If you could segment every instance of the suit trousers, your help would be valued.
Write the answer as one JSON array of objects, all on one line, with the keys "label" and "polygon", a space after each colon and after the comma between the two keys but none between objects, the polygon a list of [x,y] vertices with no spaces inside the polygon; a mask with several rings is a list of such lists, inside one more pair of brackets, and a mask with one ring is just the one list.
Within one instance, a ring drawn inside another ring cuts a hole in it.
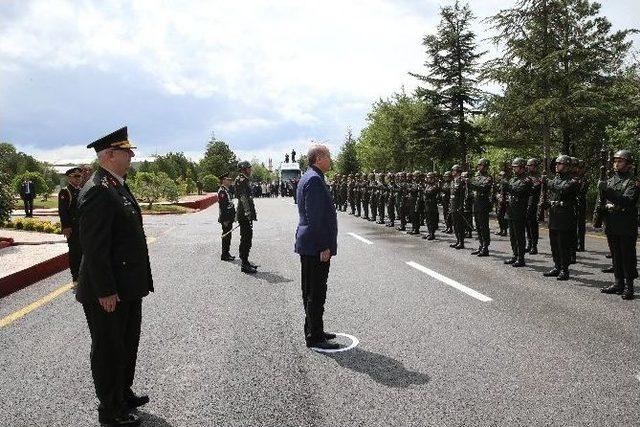
[{"label": "suit trousers", "polygon": [[319,256],[300,255],[301,263],[301,287],[303,304],[305,312],[305,321],[304,326],[305,338],[308,343],[318,342],[322,340],[324,331],[323,320],[324,306],[326,298],[328,273],[329,275],[330,262],[321,262]]},{"label": "suit trousers", "polygon": [[524,260],[525,249],[526,243],[526,221],[508,219],[509,229],[509,233],[513,256],[519,260]]},{"label": "suit trousers", "polygon": [[125,394],[133,385],[141,329],[142,307],[142,299],[118,302],[114,312],[108,313],[96,302],[83,304],[91,336],[91,368],[96,394],[100,403],[99,411],[102,416],[111,417],[121,415],[126,409],[124,398]]},{"label": "suit trousers", "polygon": [[72,232],[70,236],[67,240],[69,250],[69,254],[68,252],[70,270],[72,275],[72,280],[77,283],[79,275],[79,270],[82,257],[82,253],[79,236],[79,227],[73,227]]},{"label": "suit trousers", "polygon": [[637,266],[637,261],[636,244],[637,236],[631,235],[624,235],[606,234],[610,250],[611,250],[615,278],[618,279],[632,280],[638,277]]},{"label": "suit trousers", "polygon": [[555,268],[562,270],[568,270],[570,261],[573,234],[573,230],[563,230],[549,229],[549,236],[553,260]]},{"label": "suit trousers", "polygon": [[227,225],[221,223],[222,230],[222,234],[227,236],[222,237],[222,255],[226,255],[230,254],[230,250],[232,235],[233,234],[229,232],[233,229],[233,222],[228,220]]},{"label": "suit trousers", "polygon": [[30,217],[33,215],[33,202],[34,198],[32,197],[25,197],[23,200],[24,204],[25,216]]},{"label": "suit trousers", "polygon": [[248,261],[249,254],[252,244],[252,239],[253,231],[252,222],[243,220],[239,221],[240,235],[239,254],[241,261]]}]

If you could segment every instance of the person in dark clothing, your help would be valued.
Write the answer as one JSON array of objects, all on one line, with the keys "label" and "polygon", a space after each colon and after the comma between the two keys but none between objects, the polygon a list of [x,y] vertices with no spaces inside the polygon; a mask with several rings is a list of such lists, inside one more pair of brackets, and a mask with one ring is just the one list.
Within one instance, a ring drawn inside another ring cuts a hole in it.
[{"label": "person in dark clothing", "polygon": [[489,214],[492,208],[492,193],[494,184],[493,179],[488,173],[488,169],[490,164],[488,159],[482,158],[478,160],[477,166],[478,170],[475,176],[471,178],[468,184],[470,189],[473,193],[473,211],[478,234],[479,246],[477,250],[470,254],[482,257],[489,255],[490,234],[489,223]]},{"label": "person in dark clothing", "polygon": [[58,197],[58,211],[63,235],[66,237],[69,250],[69,263],[73,283],[77,285],[82,254],[80,243],[79,230],[78,198],[83,180],[82,170],[77,167],[69,169],[65,173],[68,181],[68,185],[60,190]]},{"label": "person in dark clothing", "polygon": [[34,183],[29,179],[25,179],[22,183],[20,189],[20,196],[24,203],[25,217],[33,217],[33,202],[36,196],[36,187]]},{"label": "person in dark clothing", "polygon": [[247,161],[241,161],[238,165],[239,173],[235,180],[235,188],[238,200],[238,206],[236,216],[240,229],[240,235],[239,254],[241,261],[241,271],[245,273],[253,274],[257,272],[257,266],[251,263],[248,258],[252,244],[253,228],[253,222],[257,221],[257,217],[252,195],[251,195],[249,178],[251,175],[251,164]]},{"label": "person in dark clothing", "polygon": [[232,182],[229,174],[225,174],[220,177],[221,181],[221,185],[218,191],[218,198],[219,214],[218,221],[222,227],[222,244],[221,261],[232,261],[236,258],[230,254],[230,248],[232,236],[232,231],[236,213],[235,207],[229,194],[228,189]]},{"label": "person in dark clothing", "polygon": [[529,216],[534,214],[531,202],[531,195],[532,183],[525,170],[526,162],[523,158],[517,158],[513,160],[512,165],[514,176],[509,180],[507,190],[508,195],[506,216],[509,222],[509,233],[513,254],[512,258],[505,260],[505,264],[510,264],[514,267],[521,267],[525,266],[526,231],[526,221]]},{"label": "person in dark clothing", "polygon": [[[535,212],[531,215],[528,215],[526,221],[526,232],[527,244],[524,251],[534,255],[538,254],[539,229],[538,216]],[[538,159],[532,158],[527,161],[528,174],[532,185],[531,196],[531,206],[537,209],[540,201],[541,185],[541,177],[538,171],[539,162]]]},{"label": "person in dark clothing", "polygon": [[303,304],[305,312],[304,334],[307,347],[326,349],[337,349],[340,345],[328,341],[336,337],[335,334],[325,332],[323,318],[326,297],[328,277],[331,257],[337,254],[337,216],[332,204],[331,196],[326,188],[324,174],[330,167],[331,163],[330,152],[326,146],[314,144],[309,148],[308,155],[309,167],[300,181],[298,188],[298,202],[299,222],[296,230],[295,245],[295,252],[300,255],[301,267],[301,285]]}]

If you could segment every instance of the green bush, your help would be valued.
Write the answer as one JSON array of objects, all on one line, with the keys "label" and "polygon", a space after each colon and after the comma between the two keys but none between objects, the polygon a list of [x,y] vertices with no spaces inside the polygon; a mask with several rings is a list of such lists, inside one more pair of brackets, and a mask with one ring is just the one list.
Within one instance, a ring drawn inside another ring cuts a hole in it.
[{"label": "green bush", "polygon": [[34,182],[36,194],[44,198],[49,195],[51,190],[44,176],[39,172],[25,172],[25,173],[17,175],[13,178],[12,185],[13,190],[15,194],[20,194],[21,184],[27,178]]},{"label": "green bush", "polygon": [[205,175],[202,179],[203,190],[206,192],[216,192],[220,186],[220,182],[219,178],[213,175]]}]

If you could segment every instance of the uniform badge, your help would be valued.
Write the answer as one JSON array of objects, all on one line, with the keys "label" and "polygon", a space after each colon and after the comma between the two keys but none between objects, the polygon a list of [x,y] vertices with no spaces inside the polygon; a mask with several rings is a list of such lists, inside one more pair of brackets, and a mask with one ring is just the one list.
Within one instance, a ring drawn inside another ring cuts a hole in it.
[{"label": "uniform badge", "polygon": [[105,187],[105,188],[109,188],[110,184],[108,178],[105,176],[104,176],[101,181],[101,185]]}]

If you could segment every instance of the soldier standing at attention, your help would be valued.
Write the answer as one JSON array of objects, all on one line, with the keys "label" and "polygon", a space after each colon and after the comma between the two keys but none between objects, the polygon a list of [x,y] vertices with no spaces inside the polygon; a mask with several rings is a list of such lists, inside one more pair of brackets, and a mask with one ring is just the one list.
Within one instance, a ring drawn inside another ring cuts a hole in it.
[{"label": "soldier standing at attention", "polygon": [[395,174],[390,171],[387,175],[387,203],[386,207],[387,211],[387,215],[389,220],[385,227],[395,227],[395,208],[397,187],[395,183]]},{"label": "soldier standing at attention", "polygon": [[65,172],[68,181],[68,185],[60,190],[58,197],[58,209],[62,231],[67,240],[69,251],[69,263],[73,283],[77,285],[82,254],[80,243],[79,232],[78,198],[83,181],[82,168],[75,167],[70,169]]},{"label": "soldier standing at attention", "polygon": [[407,190],[408,196],[407,210],[408,222],[411,222],[411,229],[406,234],[417,235],[421,234],[419,230],[420,226],[419,217],[417,213],[419,209],[418,205],[420,180],[419,171],[415,171],[414,173],[408,173],[408,175],[412,177],[412,181]]},{"label": "soldier standing at attention", "polygon": [[361,217],[366,220],[369,220],[369,215],[370,193],[369,187],[368,185],[367,174],[363,173],[360,178],[360,182],[362,207],[364,215]]},{"label": "soldier standing at attention", "polygon": [[637,266],[636,243],[638,232],[638,226],[637,207],[640,191],[634,179],[631,169],[634,161],[632,153],[628,150],[620,150],[615,153],[613,166],[614,172],[613,176],[606,181],[599,181],[598,187],[605,197],[606,202],[604,214],[605,231],[611,252],[614,269],[615,284],[604,288],[600,291],[609,294],[622,294],[622,299],[629,300],[634,299],[634,280],[638,277]]},{"label": "soldier standing at attention", "polygon": [[378,197],[378,219],[377,224],[385,225],[385,208],[387,201],[387,187],[384,173],[380,173],[379,175],[378,192],[379,196]]},{"label": "soldier standing at attention", "polygon": [[508,186],[508,174],[504,171],[499,171],[499,179],[496,183],[495,190],[496,211],[496,215],[500,230],[494,234],[501,236],[506,236],[508,233],[508,222],[505,217],[506,215],[506,206],[507,202],[506,197],[506,189]]},{"label": "soldier standing at attention", "polygon": [[348,202],[350,209],[349,215],[355,215],[356,211],[355,210],[355,181],[354,176],[353,174],[349,174],[347,184],[347,196]]},{"label": "soldier standing at attention", "polygon": [[128,128],[124,127],[87,145],[97,152],[99,167],[80,191],[78,205],[79,212],[80,242],[83,253],[77,289],[76,298],[83,306],[91,337],[91,370],[96,394],[100,403],[98,410],[100,423],[112,426],[139,425],[141,420],[130,411],[149,402],[149,396],[136,396],[132,390],[141,329],[142,313],[142,298],[154,290],[146,240],[140,207],[123,179],[130,167],[134,147],[128,139]]},{"label": "soldier standing at attention", "polygon": [[477,172],[468,184],[473,193],[473,209],[478,236],[479,244],[479,248],[470,254],[482,257],[489,255],[488,249],[490,242],[489,215],[492,208],[492,194],[494,183],[492,178],[488,171],[490,164],[488,159],[480,158],[477,164]]},{"label": "soldier standing at attention", "polygon": [[232,261],[236,258],[230,254],[230,249],[233,225],[236,213],[235,207],[229,195],[228,190],[232,180],[229,174],[225,174],[220,177],[221,185],[218,191],[218,196],[219,214],[218,221],[222,227],[222,244],[221,261]]},{"label": "soldier standing at attention", "polygon": [[577,251],[582,253],[585,249],[586,219],[586,214],[587,194],[589,186],[585,174],[584,162],[579,159],[576,178],[579,182],[576,211],[577,213]]},{"label": "soldier standing at attention", "polygon": [[526,221],[528,216],[534,214],[531,204],[531,195],[532,183],[526,173],[526,161],[521,158],[515,158],[512,163],[514,175],[509,181],[506,189],[508,194],[506,215],[509,225],[509,233],[513,254],[512,258],[504,261],[505,264],[510,264],[514,267],[521,267],[526,265],[524,259],[526,244]]},{"label": "soldier standing at attention", "polygon": [[556,175],[553,180],[548,182],[548,206],[540,206],[540,210],[549,208],[548,224],[551,249],[555,268],[542,274],[546,277],[557,277],[557,280],[569,280],[569,266],[572,243],[576,221],[575,206],[579,183],[572,177],[569,169],[571,161],[570,156],[562,155],[555,160]]},{"label": "soldier standing at attention", "polygon": [[397,186],[395,201],[395,206],[397,214],[398,219],[400,223],[399,227],[395,228],[399,231],[406,231],[406,209],[405,205],[406,183],[406,176],[405,172],[399,172],[396,174]]},{"label": "soldier standing at attention", "polygon": [[[531,198],[531,205],[535,210],[538,206],[540,201],[541,187],[541,178],[538,170],[539,162],[536,158],[532,158],[527,161],[527,166],[529,177],[532,183]],[[526,221],[526,231],[527,243],[525,251],[533,255],[538,253],[537,247],[539,239],[539,229],[538,216],[535,211],[533,214],[528,216]]]},{"label": "soldier standing at attention", "polygon": [[239,255],[242,262],[241,267],[241,272],[252,274],[257,272],[257,266],[248,261],[249,254],[252,244],[253,226],[253,222],[257,220],[256,212],[250,187],[251,164],[247,161],[241,161],[238,165],[239,173],[235,180],[235,189],[238,200],[238,206],[236,216],[240,229],[240,234]]},{"label": "soldier standing at attention", "polygon": [[450,234],[454,231],[452,229],[453,225],[450,210],[450,191],[452,176],[450,171],[445,171],[442,178],[441,191],[441,202],[443,210],[443,218],[445,226],[444,233]]},{"label": "soldier standing at attention", "polygon": [[356,212],[355,216],[357,217],[361,217],[362,211],[362,195],[361,174],[356,172],[355,177],[355,186],[354,184],[355,190],[355,196]]},{"label": "soldier standing at attention", "polygon": [[464,213],[465,191],[465,184],[461,176],[463,170],[461,166],[456,163],[452,168],[452,181],[450,187],[450,213],[452,217],[453,227],[456,239],[456,243],[451,244],[450,247],[457,249],[463,249],[465,246],[465,239],[466,231]]},{"label": "soldier standing at attention", "polygon": [[369,180],[370,204],[370,212],[371,210],[369,221],[376,222],[378,211],[377,202],[378,204],[378,184],[376,181],[376,173],[369,173],[370,182]]},{"label": "soldier standing at attention", "polygon": [[340,196],[340,201],[341,211],[346,212],[348,200],[347,201],[348,191],[348,185],[347,176],[345,175],[341,175]]},{"label": "soldier standing at attention", "polygon": [[435,240],[435,233],[438,228],[439,217],[438,202],[440,191],[440,189],[437,183],[436,172],[428,172],[426,176],[426,181],[423,192],[425,222],[428,231],[428,235],[422,237],[427,240]]}]

